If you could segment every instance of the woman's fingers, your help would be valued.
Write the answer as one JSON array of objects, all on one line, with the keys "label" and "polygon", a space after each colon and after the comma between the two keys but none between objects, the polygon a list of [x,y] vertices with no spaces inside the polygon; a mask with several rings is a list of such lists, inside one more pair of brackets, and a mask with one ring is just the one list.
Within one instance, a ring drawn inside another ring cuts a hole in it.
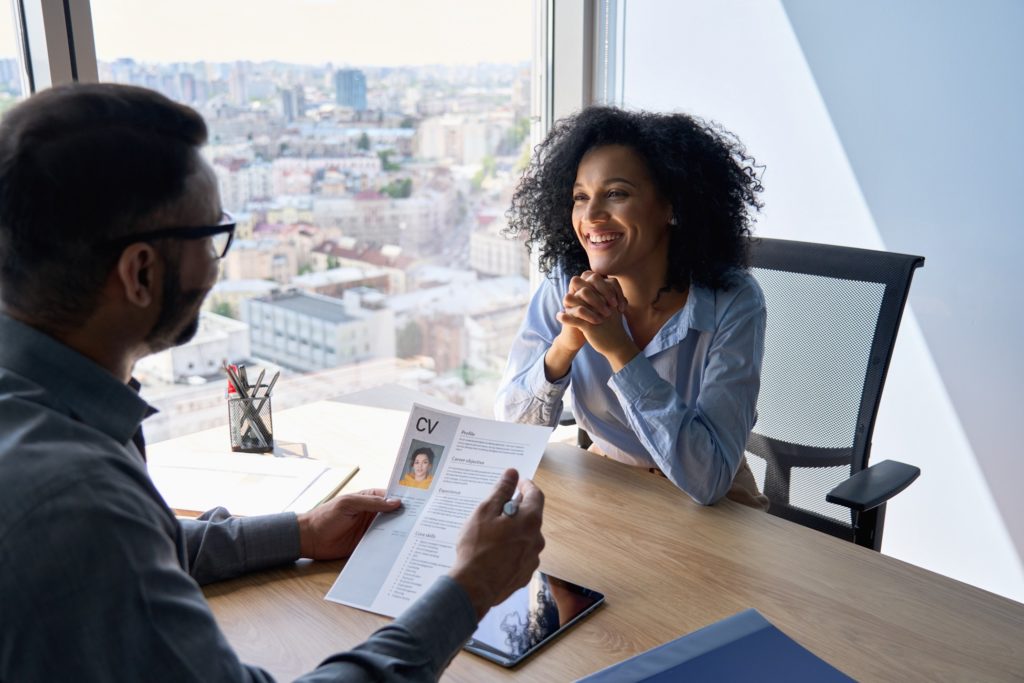
[{"label": "woman's fingers", "polygon": [[615,278],[607,277],[589,270],[570,279],[568,291],[563,300],[563,312],[556,317],[564,325],[583,330],[583,325],[600,325],[616,314],[626,312],[626,300],[619,283]]},{"label": "woman's fingers", "polygon": [[566,305],[564,311],[565,313],[589,323],[597,325],[606,320],[608,316],[602,313],[595,311],[587,306],[581,305]]},{"label": "woman's fingers", "polygon": [[563,311],[556,313],[556,318],[563,326],[578,329],[582,331],[584,327],[591,323],[583,319],[570,313]]},{"label": "woman's fingers", "polygon": [[599,315],[603,319],[612,314],[616,309],[608,304],[607,299],[593,288],[587,287],[579,290],[573,294],[567,294],[563,300],[563,307],[567,309],[574,306],[583,306],[588,308]]},{"label": "woman's fingers", "polygon": [[613,277],[607,277],[593,271],[588,270],[581,274],[580,278],[585,284],[580,285],[580,289],[589,288],[597,292],[606,302],[609,307],[620,312],[625,312],[627,302],[620,285],[617,279]]},{"label": "woman's fingers", "polygon": [[623,292],[619,281],[615,278],[606,278],[605,282],[612,292],[617,302],[616,307],[619,312],[624,313],[627,309],[628,302]]}]

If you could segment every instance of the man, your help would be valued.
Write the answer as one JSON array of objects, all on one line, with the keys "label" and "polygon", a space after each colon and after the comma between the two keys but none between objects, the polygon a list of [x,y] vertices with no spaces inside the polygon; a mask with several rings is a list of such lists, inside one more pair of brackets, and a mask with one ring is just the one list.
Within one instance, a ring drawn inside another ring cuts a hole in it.
[{"label": "man", "polygon": [[[235,519],[219,508],[197,521],[177,521],[154,488],[146,472],[140,424],[153,410],[133,390],[132,366],[141,357],[186,341],[195,333],[201,302],[215,281],[218,261],[229,247],[234,224],[222,214],[214,173],[197,151],[206,139],[206,125],[194,111],[147,90],[115,85],[79,85],[50,89],[9,110],[0,126],[0,681],[200,681],[269,680],[265,671],[241,664],[218,629],[198,585],[306,557],[320,559],[348,557],[374,514],[398,508],[380,489],[340,497],[308,513]],[[457,565],[400,617],[351,651],[333,656],[302,680],[436,680],[485,612],[527,581],[539,560],[543,495],[529,480],[518,483],[524,494],[518,515],[504,516],[500,507],[515,491],[518,475],[511,469],[466,525],[457,550]]]}]

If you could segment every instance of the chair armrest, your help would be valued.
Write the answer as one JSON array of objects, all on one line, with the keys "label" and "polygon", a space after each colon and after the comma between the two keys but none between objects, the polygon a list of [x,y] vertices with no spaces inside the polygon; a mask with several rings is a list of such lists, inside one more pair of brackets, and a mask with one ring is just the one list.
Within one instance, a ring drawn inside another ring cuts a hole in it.
[{"label": "chair armrest", "polygon": [[576,425],[576,423],[574,414],[570,409],[564,408],[559,420],[558,424],[562,426]]},{"label": "chair armrest", "polygon": [[895,461],[887,460],[872,465],[851,477],[834,488],[826,497],[827,502],[841,505],[861,512],[873,509],[899,493],[912,483],[920,474],[920,468]]}]

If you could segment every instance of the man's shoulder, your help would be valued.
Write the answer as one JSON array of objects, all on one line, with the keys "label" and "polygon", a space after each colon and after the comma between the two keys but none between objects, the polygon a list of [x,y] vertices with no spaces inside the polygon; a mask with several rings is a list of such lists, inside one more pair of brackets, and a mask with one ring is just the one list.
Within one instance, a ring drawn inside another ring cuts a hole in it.
[{"label": "man's shoulder", "polygon": [[61,453],[60,462],[64,465],[106,461],[108,456],[119,455],[123,447],[107,434],[77,419],[53,397],[44,391],[3,391],[8,386],[0,386],[0,463],[6,466],[16,463],[23,466],[27,460],[23,453]]},{"label": "man's shoulder", "polygon": [[52,406],[37,402],[23,395],[8,394],[0,395],[0,538],[25,524],[34,526],[56,515],[84,514],[89,511],[122,507],[158,509],[146,471],[141,462],[135,462],[129,450],[101,432],[76,420]]}]

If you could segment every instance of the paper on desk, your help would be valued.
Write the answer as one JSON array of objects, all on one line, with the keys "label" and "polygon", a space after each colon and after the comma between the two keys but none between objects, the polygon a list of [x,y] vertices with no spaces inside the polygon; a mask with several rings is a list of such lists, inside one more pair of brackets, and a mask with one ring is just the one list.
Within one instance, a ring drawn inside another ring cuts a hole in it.
[{"label": "paper on desk", "polygon": [[188,453],[152,455],[147,464],[151,478],[169,507],[182,514],[199,514],[214,507],[223,506],[235,515],[247,516],[287,511],[306,511],[331,496],[357,472],[357,466],[331,466],[318,460],[255,454],[193,451]]},{"label": "paper on desk", "polygon": [[[401,498],[404,504],[397,512],[378,515],[326,596],[328,600],[389,616],[398,616],[455,563],[455,544],[462,526],[474,510],[491,492],[505,469],[515,467],[523,478],[533,478],[551,432],[551,428],[502,422],[453,414],[415,404],[410,414],[388,488],[388,496]],[[429,448],[434,458],[429,481],[415,479],[410,470],[418,450]]]}]

